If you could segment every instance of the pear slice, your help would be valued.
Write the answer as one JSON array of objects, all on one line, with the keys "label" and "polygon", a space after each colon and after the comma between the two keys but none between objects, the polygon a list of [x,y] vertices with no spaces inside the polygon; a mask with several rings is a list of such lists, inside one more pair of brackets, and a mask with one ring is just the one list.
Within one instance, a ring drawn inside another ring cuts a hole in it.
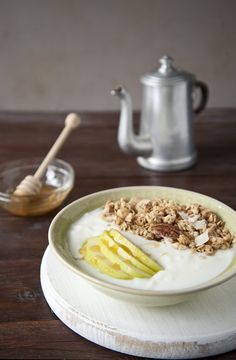
[{"label": "pear slice", "polygon": [[94,246],[98,245],[98,243],[99,237],[95,236],[93,237],[88,238],[90,239],[85,240],[79,251],[79,253],[82,255],[83,259],[86,254],[88,246]]},{"label": "pear slice", "polygon": [[120,279],[131,279],[131,276],[130,276],[126,273],[122,271],[119,265],[111,263],[109,259],[107,258],[101,253],[100,248],[98,245],[98,237],[94,237],[87,240],[83,245],[80,251],[80,253],[84,256],[84,260],[90,264],[92,266],[101,272],[111,277],[117,278]]},{"label": "pear slice", "polygon": [[150,277],[150,274],[139,269],[132,265],[132,264],[129,260],[125,260],[121,258],[121,257],[111,250],[104,239],[100,235],[99,240],[99,246],[102,254],[107,258],[114,264],[116,264],[120,266],[121,270],[128,274],[129,275],[134,278],[146,278]]},{"label": "pear slice", "polygon": [[136,258],[156,273],[157,272],[161,270],[162,270],[161,266],[158,264],[143,252],[131,242],[122,235],[117,231],[117,230],[113,229],[109,231],[109,235],[113,238],[116,243],[123,246],[123,250],[124,249],[128,252],[129,252]]},{"label": "pear slice", "polygon": [[117,254],[122,258],[125,260],[127,260],[137,268],[149,274],[151,276],[150,277],[154,275],[156,273],[155,272],[137,259],[126,249],[124,249],[122,245],[118,245],[109,234],[108,231],[104,231],[104,233],[100,236],[106,243],[110,249],[111,250]]}]

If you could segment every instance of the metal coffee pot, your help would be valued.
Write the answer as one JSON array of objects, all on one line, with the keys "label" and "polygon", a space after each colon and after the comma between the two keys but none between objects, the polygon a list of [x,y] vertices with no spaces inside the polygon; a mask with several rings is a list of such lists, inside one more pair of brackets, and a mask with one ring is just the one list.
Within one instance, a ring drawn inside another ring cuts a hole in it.
[{"label": "metal coffee pot", "polygon": [[[161,66],[155,72],[147,74],[141,77],[141,81],[143,88],[143,97],[139,135],[135,134],[133,129],[132,108],[132,103],[131,98],[125,87],[118,87],[110,92],[112,95],[116,95],[120,98],[121,106],[121,110],[118,134],[118,142],[121,149],[126,153],[137,155],[137,160],[140,165],[148,169],[159,171],[172,171],[185,169],[193,165],[197,159],[197,154],[195,144],[193,117],[204,109],[206,105],[208,97],[208,90],[207,85],[200,81],[196,81],[195,76],[187,72],[173,68],[173,59],[168,56],[163,56],[160,60]],[[196,89],[200,89],[200,96],[199,103],[194,109],[193,100],[193,96]]]}]

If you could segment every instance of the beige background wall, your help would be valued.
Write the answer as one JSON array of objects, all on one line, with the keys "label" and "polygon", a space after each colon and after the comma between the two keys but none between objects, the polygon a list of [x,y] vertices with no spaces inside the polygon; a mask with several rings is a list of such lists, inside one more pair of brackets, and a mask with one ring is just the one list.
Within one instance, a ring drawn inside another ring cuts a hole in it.
[{"label": "beige background wall", "polygon": [[109,110],[118,109],[118,101],[109,95],[110,89],[118,83],[125,84],[132,94],[135,108],[140,108],[141,90],[139,83],[140,75],[156,67],[160,56],[167,53],[175,58],[177,65],[196,74],[198,78],[207,82],[211,91],[209,107],[236,107],[236,1],[230,0],[76,0],[0,0],[0,109],[23,110],[65,110],[69,109],[90,110]]}]

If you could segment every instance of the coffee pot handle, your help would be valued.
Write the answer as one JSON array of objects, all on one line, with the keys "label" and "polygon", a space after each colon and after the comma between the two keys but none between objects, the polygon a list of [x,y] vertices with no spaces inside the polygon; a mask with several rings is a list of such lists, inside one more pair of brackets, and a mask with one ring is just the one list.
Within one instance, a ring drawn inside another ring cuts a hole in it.
[{"label": "coffee pot handle", "polygon": [[207,103],[209,94],[208,86],[203,82],[201,81],[196,81],[194,84],[195,87],[200,89],[201,95],[200,102],[196,108],[195,110],[194,108],[194,113],[197,114],[201,112],[205,107]]}]

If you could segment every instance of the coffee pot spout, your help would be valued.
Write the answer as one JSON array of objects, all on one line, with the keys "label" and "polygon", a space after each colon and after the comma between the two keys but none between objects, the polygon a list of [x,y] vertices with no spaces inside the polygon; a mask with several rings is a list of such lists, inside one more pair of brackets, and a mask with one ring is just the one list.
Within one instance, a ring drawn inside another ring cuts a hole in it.
[{"label": "coffee pot spout", "polygon": [[132,101],[130,96],[126,88],[119,86],[111,91],[111,95],[116,95],[120,100],[121,108],[119,125],[118,130],[118,143],[121,149],[125,152],[132,155],[136,155],[145,157],[149,156],[152,152],[152,144],[150,138],[146,136],[142,137],[141,135],[137,135],[134,133],[133,124],[132,105]]}]

